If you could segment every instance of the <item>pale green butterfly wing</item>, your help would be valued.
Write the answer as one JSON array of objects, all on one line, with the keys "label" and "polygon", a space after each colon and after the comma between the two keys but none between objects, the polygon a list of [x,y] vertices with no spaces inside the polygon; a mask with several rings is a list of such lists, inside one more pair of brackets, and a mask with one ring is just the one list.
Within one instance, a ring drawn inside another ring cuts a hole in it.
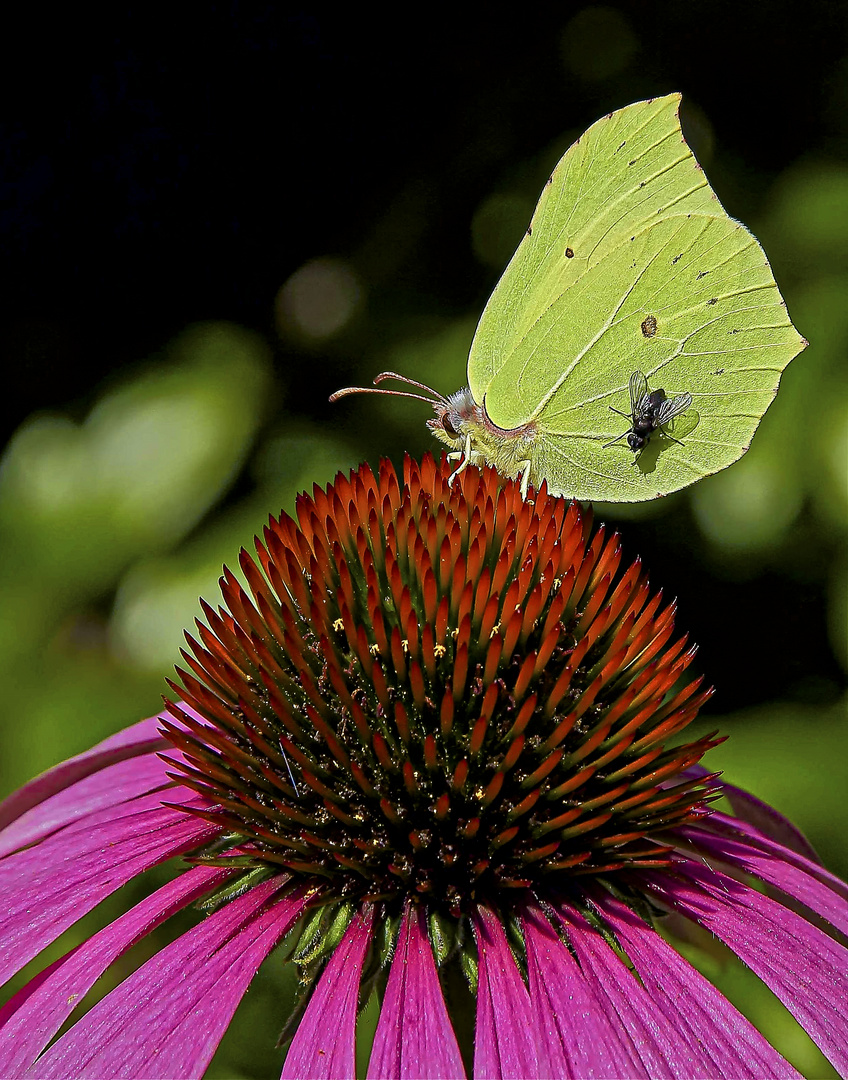
[{"label": "pale green butterfly wing", "polygon": [[476,400],[481,402],[489,382],[505,356],[528,331],[549,304],[613,248],[664,213],[725,214],[683,138],[678,119],[680,94],[633,104],[599,120],[571,146],[555,168],[540,197],[529,228],[485,308],[474,339],[468,365],[469,384]]},{"label": "pale green butterfly wing", "polygon": [[[551,487],[579,498],[612,501],[637,501],[674,491],[730,464],[744,453],[762,416],[773,399],[782,368],[804,345],[787,315],[762,249],[744,226],[726,217],[695,215],[663,219],[639,233],[588,271],[570,291],[553,302],[497,373],[486,400],[501,400],[501,387],[510,389],[509,409],[493,417],[506,428],[528,419],[535,419],[534,474],[547,477]],[[689,392],[700,420],[681,445],[655,436],[636,464],[624,441],[607,449],[603,446],[628,426],[609,406],[629,412],[628,380],[633,371],[644,371],[652,389],[663,387],[669,396]],[[552,384],[538,358],[547,353],[566,358]],[[572,305],[584,314],[578,322],[573,318]]]},{"label": "pale green butterfly wing", "polygon": [[[762,249],[746,229],[724,213],[682,137],[677,117],[678,95],[633,105],[598,122],[566,153],[542,195],[529,230],[484,311],[472,347],[468,365],[469,385],[495,424],[507,429],[534,421],[531,481],[547,480],[552,490],[588,500],[637,501],[666,494],[728,465],[742,455],[776,390],[782,369],[806,344],[791,324]],[[608,407],[629,411],[628,381],[634,370],[645,371],[652,389],[663,387],[669,395],[689,392],[695,398],[683,445],[656,436],[636,464],[625,442],[603,447],[628,425]]]}]

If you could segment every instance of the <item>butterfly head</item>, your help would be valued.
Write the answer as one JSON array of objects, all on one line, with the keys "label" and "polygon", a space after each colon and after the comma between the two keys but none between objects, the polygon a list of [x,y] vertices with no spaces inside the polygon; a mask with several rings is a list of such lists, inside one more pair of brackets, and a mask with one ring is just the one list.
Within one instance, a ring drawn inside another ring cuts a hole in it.
[{"label": "butterfly head", "polygon": [[433,401],[435,416],[426,421],[427,427],[435,437],[455,451],[462,449],[470,432],[476,429],[480,421],[481,406],[476,403],[469,388],[465,387],[442,399]]},{"label": "butterfly head", "polygon": [[421,382],[393,372],[383,372],[373,380],[376,385],[387,379],[394,379],[425,392],[427,396],[406,390],[385,389],[381,387],[350,387],[337,391],[330,398],[330,402],[353,393],[374,393],[410,397],[427,402],[433,408],[435,415],[426,422],[432,434],[452,450],[462,451],[471,432],[479,425],[482,409],[475,401],[469,387],[464,388],[446,397]]}]

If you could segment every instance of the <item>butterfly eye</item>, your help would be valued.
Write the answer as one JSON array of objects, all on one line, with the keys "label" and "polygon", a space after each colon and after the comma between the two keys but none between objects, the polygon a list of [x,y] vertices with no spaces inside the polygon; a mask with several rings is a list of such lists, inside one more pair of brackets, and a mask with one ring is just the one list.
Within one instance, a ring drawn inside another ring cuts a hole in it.
[{"label": "butterfly eye", "polygon": [[445,413],[441,418],[441,422],[444,429],[449,436],[456,438],[459,436],[459,432],[455,428],[449,417],[449,414]]}]

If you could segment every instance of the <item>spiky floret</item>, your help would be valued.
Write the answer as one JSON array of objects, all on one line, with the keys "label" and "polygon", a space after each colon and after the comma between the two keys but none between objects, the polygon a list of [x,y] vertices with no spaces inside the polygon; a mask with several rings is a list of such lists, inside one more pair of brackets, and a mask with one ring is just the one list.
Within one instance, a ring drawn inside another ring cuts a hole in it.
[{"label": "spiky floret", "polygon": [[297,518],[270,519],[254,560],[243,550],[239,562],[247,589],[226,569],[221,584],[227,609],[204,606],[206,621],[188,641],[180,695],[207,721],[203,724],[171,702],[168,735],[185,756],[178,779],[209,798],[204,814],[223,827],[226,845],[240,848],[248,865],[284,869],[332,899],[395,901],[418,897],[456,917],[480,901],[500,907],[512,889],[560,890],[572,875],[609,875],[627,868],[664,865],[669,860],[668,830],[705,813],[705,781],[672,781],[717,741],[712,736],[670,747],[711,692],[683,679],[696,651],[674,634],[674,606],[651,592],[639,560],[622,570],[618,535],[591,529],[589,515],[576,503],[538,492],[522,500],[518,484],[471,467],[449,483],[450,466],[426,456],[420,466],[407,459],[402,484],[388,462],[374,475],[367,467],[297,500]]}]

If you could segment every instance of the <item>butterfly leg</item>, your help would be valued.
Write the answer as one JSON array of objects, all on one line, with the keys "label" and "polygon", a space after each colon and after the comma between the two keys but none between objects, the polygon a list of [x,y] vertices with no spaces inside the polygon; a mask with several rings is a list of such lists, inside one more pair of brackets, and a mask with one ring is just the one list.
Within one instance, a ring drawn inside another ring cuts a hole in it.
[{"label": "butterfly leg", "polygon": [[518,476],[520,483],[520,491],[522,500],[526,500],[529,486],[532,463],[529,459],[520,463],[520,470]]},{"label": "butterfly leg", "polygon": [[448,460],[460,459],[460,463],[447,479],[450,485],[473,461],[471,445],[471,437],[469,434],[466,439],[464,447],[462,451],[448,454]]}]

